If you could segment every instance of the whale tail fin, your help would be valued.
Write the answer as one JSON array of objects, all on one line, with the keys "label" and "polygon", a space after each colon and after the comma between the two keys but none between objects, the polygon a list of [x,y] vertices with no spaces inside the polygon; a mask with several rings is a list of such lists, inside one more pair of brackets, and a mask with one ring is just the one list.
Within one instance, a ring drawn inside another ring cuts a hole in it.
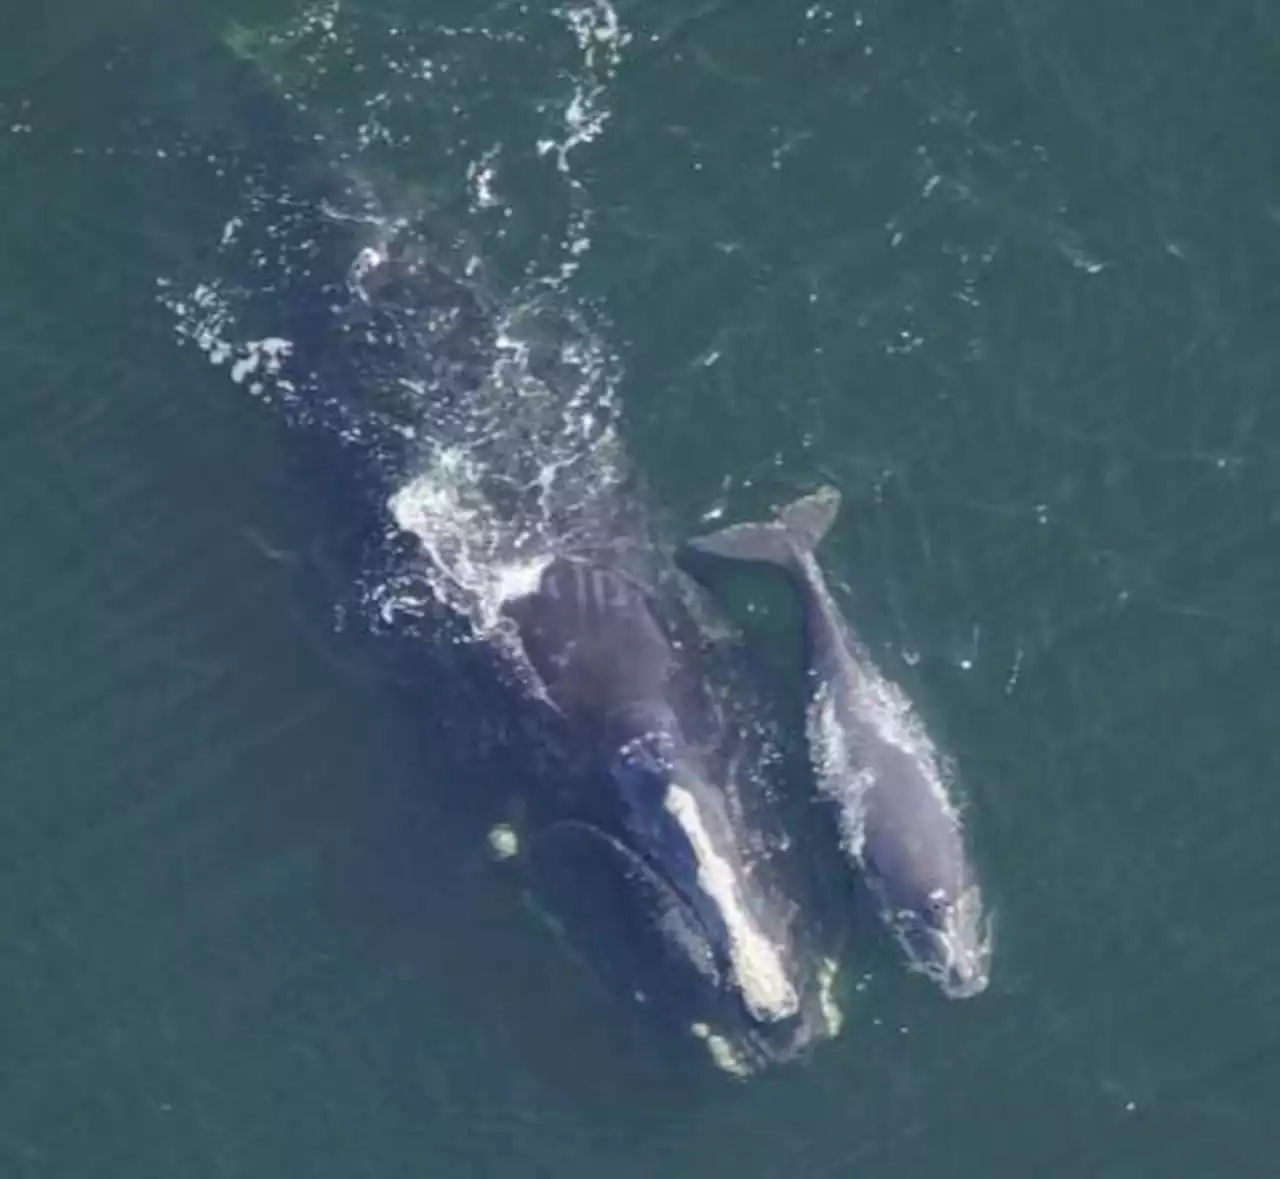
[{"label": "whale tail fin", "polygon": [[841,499],[839,491],[833,487],[827,486],[782,508],[773,521],[737,524],[687,542],[691,549],[725,558],[771,564],[790,570],[796,567],[800,559],[812,553],[831,526],[839,510]]}]

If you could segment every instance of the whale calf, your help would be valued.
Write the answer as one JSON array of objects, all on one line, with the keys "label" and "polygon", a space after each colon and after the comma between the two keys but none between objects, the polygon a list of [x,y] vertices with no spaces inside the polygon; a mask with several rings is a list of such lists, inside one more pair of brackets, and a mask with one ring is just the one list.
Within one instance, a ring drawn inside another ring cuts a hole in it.
[{"label": "whale calf", "polygon": [[811,694],[807,718],[808,740],[819,788],[835,805],[843,848],[862,872],[878,900],[882,916],[902,946],[911,964],[934,980],[948,997],[961,998],[979,994],[989,984],[990,922],[984,915],[980,888],[966,851],[960,817],[948,797],[941,760],[905,694],[878,671],[868,652],[839,611],[814,552],[837,515],[841,496],[834,488],[824,488],[785,507],[772,522],[738,524],[688,542],[691,549],[721,557],[770,564],[787,572],[803,598]]}]

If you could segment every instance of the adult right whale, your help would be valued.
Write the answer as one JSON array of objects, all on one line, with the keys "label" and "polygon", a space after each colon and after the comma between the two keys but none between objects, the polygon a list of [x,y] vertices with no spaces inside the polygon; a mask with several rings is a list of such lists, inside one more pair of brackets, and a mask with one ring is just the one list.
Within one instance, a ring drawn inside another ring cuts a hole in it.
[{"label": "adult right whale", "polygon": [[576,963],[696,1041],[718,1066],[741,1076],[798,1056],[838,1031],[833,964],[773,787],[771,727],[725,633],[674,562],[625,447],[619,367],[589,305],[558,276],[504,248],[491,270],[486,225],[459,223],[401,179],[378,147],[370,159],[301,99],[281,105],[271,92],[296,84],[277,73],[277,48],[291,37],[272,34],[251,45],[204,122],[207,91],[182,156],[227,167],[243,194],[220,227],[213,271],[162,289],[179,335],[310,439],[305,451],[360,572],[341,612],[390,640],[437,758],[422,782],[468,822],[482,818],[508,877]]},{"label": "adult right whale", "polygon": [[903,691],[884,677],[836,605],[814,551],[838,514],[840,495],[828,486],[783,508],[772,522],[738,524],[688,542],[691,549],[732,559],[762,562],[784,569],[803,596],[810,673],[814,683],[807,724],[812,760],[821,791],[836,804],[842,846],[863,872],[881,907],[882,917],[898,939],[912,965],[933,979],[950,998],[978,995],[988,985],[991,937],[978,882],[966,851],[960,817],[948,796],[942,762]]},{"label": "adult right whale", "polygon": [[656,553],[648,546],[623,543],[606,550],[558,554],[543,567],[535,583],[503,605],[535,678],[530,686],[557,714],[543,721],[544,738],[559,730],[571,755],[560,760],[562,774],[579,764],[585,789],[543,832],[552,838],[561,862],[588,856],[599,868],[592,888],[598,895],[620,873],[616,920],[636,937],[646,928],[654,964],[664,964],[659,977],[644,969],[664,997],[663,1004],[702,1039],[720,1066],[743,1075],[772,1062],[792,1059],[836,1031],[822,990],[824,966],[808,953],[796,921],[795,901],[756,849],[734,803],[735,774],[723,752],[735,742],[730,721],[709,691],[707,659]]}]

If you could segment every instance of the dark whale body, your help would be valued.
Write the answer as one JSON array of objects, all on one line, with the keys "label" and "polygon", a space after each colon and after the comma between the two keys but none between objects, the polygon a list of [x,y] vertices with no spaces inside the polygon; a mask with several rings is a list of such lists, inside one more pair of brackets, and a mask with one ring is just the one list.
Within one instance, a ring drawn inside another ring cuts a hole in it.
[{"label": "dark whale body", "polygon": [[[290,345],[275,354],[272,373],[290,418],[332,439],[363,464],[360,486],[383,511],[390,568],[378,566],[381,583],[414,582],[425,595],[413,632],[452,627],[465,615],[475,664],[497,672],[505,701],[519,717],[522,811],[532,819],[515,867],[530,866],[534,887],[550,876],[561,886],[551,900],[599,902],[584,930],[566,923],[578,956],[603,962],[625,944],[625,970],[603,969],[667,1020],[705,1041],[719,1064],[743,1074],[795,1056],[836,1030],[827,992],[832,968],[818,953],[801,896],[803,874],[787,865],[760,760],[752,698],[708,636],[691,588],[653,535],[643,498],[605,428],[564,439],[596,412],[590,358],[561,341],[576,332],[539,308],[514,316],[456,261],[462,251],[439,248],[413,225],[386,217],[366,185],[344,179],[324,192],[310,223],[296,214],[298,196],[290,196],[276,240],[297,240],[307,265],[291,267],[273,295],[287,317],[273,332]],[[426,537],[406,526],[394,503],[441,456],[461,456],[475,479],[463,492],[481,505],[479,529]],[[478,613],[494,607],[493,580],[459,589],[458,569],[530,569],[496,597],[496,619]],[[445,678],[457,671],[459,646],[446,644],[438,663]],[[512,346],[510,335],[532,324],[527,337]]]},{"label": "dark whale body", "polygon": [[581,793],[567,812],[582,841],[595,842],[596,864],[613,866],[622,885],[624,923],[645,926],[667,976],[657,985],[686,1026],[711,1042],[721,1063],[737,1071],[753,1071],[769,1061],[789,1059],[833,1030],[823,1006],[821,968],[797,929],[795,901],[754,851],[728,786],[735,737],[710,687],[697,625],[680,600],[677,583],[654,551],[624,546],[602,553],[555,556],[545,566],[533,588],[504,607],[548,707],[577,766]]},{"label": "dark whale body", "polygon": [[[528,868],[534,891],[548,875],[570,901],[599,898],[606,920],[568,931],[578,955],[596,964],[621,959],[624,994],[643,989],[648,1005],[745,1071],[794,1056],[835,1030],[824,1003],[827,972],[810,941],[810,914],[786,854],[760,756],[754,699],[715,652],[667,553],[655,542],[645,502],[617,445],[612,374],[582,311],[520,265],[495,278],[473,238],[428,194],[408,188],[379,151],[363,152],[313,105],[282,101],[275,68],[241,47],[221,56],[219,102],[204,87],[173,112],[191,159],[209,160],[201,182],[234,193],[234,210],[218,205],[203,230],[218,244],[209,257],[173,256],[157,299],[174,314],[176,332],[303,435],[302,456],[343,535],[335,570],[344,587],[353,564],[361,570],[342,612],[397,640],[386,644],[429,698],[430,723],[449,753],[479,767],[476,783],[505,775],[531,821],[513,867]],[[408,525],[394,504],[425,473],[462,510]],[[495,595],[492,574],[514,564],[539,570],[535,580]],[[449,487],[455,459],[469,481]],[[160,213],[178,205],[165,189]]]}]

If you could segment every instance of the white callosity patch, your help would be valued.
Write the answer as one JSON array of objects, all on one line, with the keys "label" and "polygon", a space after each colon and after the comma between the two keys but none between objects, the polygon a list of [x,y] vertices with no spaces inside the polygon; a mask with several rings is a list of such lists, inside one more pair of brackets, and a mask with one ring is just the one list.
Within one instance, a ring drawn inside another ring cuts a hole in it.
[{"label": "white callosity patch", "polygon": [[698,866],[698,884],[716,903],[729,935],[731,961],[737,983],[752,1014],[762,1020],[779,1020],[795,1014],[799,1005],[797,996],[784,968],[777,948],[759,929],[744,903],[736,871],[727,859],[717,852],[704,825],[696,802],[691,793],[678,785],[668,787],[665,807],[681,826],[693,847]]},{"label": "white callosity patch", "polygon": [[843,1025],[844,1016],[835,996],[835,986],[839,971],[839,963],[833,958],[826,957],[820,961],[818,971],[819,995],[819,1003],[827,1033],[832,1038],[838,1035]]},{"label": "white callosity patch", "polygon": [[704,1042],[714,1064],[723,1071],[737,1077],[745,1078],[751,1074],[752,1069],[742,1055],[726,1037],[713,1031],[707,1024],[698,1022],[690,1026],[691,1033],[698,1039]]},{"label": "white callosity patch", "polygon": [[937,961],[921,959],[909,939],[899,936],[899,940],[913,965],[931,978],[951,997],[962,998],[979,993],[986,988],[989,980],[989,967],[994,945],[994,919],[985,910],[980,888],[974,883],[951,903],[942,935],[942,952]]},{"label": "white callosity patch", "polygon": [[489,830],[488,840],[491,852],[494,858],[500,860],[506,860],[514,858],[519,852],[519,840],[517,832],[511,825],[504,823],[499,823]]}]

